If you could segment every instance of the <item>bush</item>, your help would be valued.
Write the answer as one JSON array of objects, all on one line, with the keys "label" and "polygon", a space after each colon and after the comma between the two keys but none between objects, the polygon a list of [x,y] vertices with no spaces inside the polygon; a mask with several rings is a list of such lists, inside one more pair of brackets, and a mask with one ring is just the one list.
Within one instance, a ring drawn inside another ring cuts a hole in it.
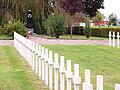
[{"label": "bush", "polygon": [[114,26],[117,26],[117,23],[115,22],[114,21],[112,25]]},{"label": "bush", "polygon": [[52,36],[50,37],[54,37],[59,38],[59,36],[63,34],[65,31],[64,22],[65,24],[64,17],[62,15],[58,15],[58,14],[54,16],[49,16],[48,18],[44,23],[45,29],[48,31],[46,32]]},{"label": "bush", "polygon": [[91,35],[91,29],[89,25],[86,25],[83,32],[84,32],[84,34],[88,39]]},{"label": "bush", "polygon": [[2,26],[0,26],[0,36],[2,33]]},{"label": "bush", "polygon": [[27,36],[27,30],[25,26],[26,25],[19,21],[15,21],[17,22],[12,22],[5,24],[4,25],[1,31],[1,34],[6,35],[10,37],[14,38],[14,31],[20,34],[20,35]]}]

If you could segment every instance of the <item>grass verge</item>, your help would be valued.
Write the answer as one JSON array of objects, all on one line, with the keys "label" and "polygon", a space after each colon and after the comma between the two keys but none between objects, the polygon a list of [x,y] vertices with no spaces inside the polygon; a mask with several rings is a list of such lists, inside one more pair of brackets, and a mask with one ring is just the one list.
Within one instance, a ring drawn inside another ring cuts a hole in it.
[{"label": "grass verge", "polygon": [[[62,35],[62,37],[61,35],[59,39],[67,39],[80,40],[107,40],[109,38],[96,37],[91,36],[90,38],[86,38],[86,36],[76,35],[72,35],[72,38],[70,38],[70,35]],[[55,37],[53,37],[46,35],[41,35],[42,37],[50,39],[55,39]]]},{"label": "grass verge", "polygon": [[73,70],[73,63],[78,63],[80,66],[80,75],[82,78],[82,83],[84,80],[84,71],[85,69],[89,69],[91,70],[92,84],[94,85],[94,89],[96,90],[96,75],[103,75],[104,77],[104,90],[114,90],[113,87],[114,89],[114,84],[116,83],[120,83],[120,49],[116,48],[114,48],[106,46],[87,45],[45,45],[45,47],[51,50],[53,50],[54,53],[59,53],[59,55],[61,55],[65,56],[65,59],[68,60],[72,60],[72,72]]},{"label": "grass verge", "polygon": [[0,40],[12,40],[12,37],[9,37],[5,35],[0,35]]},{"label": "grass verge", "polygon": [[15,49],[14,47],[10,46],[0,46],[0,90],[48,90],[48,89],[41,80],[41,79],[37,77],[31,69],[27,62],[23,59]]}]

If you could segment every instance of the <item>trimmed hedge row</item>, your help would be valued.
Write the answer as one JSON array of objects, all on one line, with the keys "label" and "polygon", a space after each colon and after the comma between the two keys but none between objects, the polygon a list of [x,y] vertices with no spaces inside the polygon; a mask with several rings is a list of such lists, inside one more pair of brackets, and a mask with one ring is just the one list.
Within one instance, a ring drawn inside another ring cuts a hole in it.
[{"label": "trimmed hedge row", "polygon": [[109,30],[110,31],[114,32],[112,31],[116,32],[120,32],[120,28],[92,28],[92,31],[91,36],[103,37],[107,38],[109,34]]},{"label": "trimmed hedge row", "polygon": [[[91,36],[99,37],[103,37],[108,38],[109,31],[120,32],[120,28],[91,28],[92,32],[91,30]],[[73,27],[73,34],[78,35],[84,35],[83,31],[83,27]],[[70,34],[70,30],[68,28],[67,30],[67,34]]]}]

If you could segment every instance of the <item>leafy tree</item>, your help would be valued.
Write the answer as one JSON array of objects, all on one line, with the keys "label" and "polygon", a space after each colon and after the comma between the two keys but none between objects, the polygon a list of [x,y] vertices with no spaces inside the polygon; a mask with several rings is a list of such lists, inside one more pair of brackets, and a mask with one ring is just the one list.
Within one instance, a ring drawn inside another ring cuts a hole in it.
[{"label": "leafy tree", "polygon": [[104,16],[99,10],[94,18],[93,16],[93,20],[96,24],[97,23],[104,19]]},{"label": "leafy tree", "polygon": [[[44,10],[45,12],[44,8],[45,10],[44,5],[45,7],[44,1],[46,0],[0,0],[0,3],[2,2],[2,4],[0,4],[0,14],[1,15],[0,18],[1,23],[3,23],[3,24],[8,22],[10,21],[21,20],[19,21],[24,22],[28,21],[26,19],[27,10],[30,9],[32,10],[35,23],[35,29],[36,33],[41,33],[41,32],[43,29],[43,25],[42,21],[43,22],[45,17],[44,16]],[[2,15],[1,13],[2,10]]]},{"label": "leafy tree", "polygon": [[108,18],[110,22],[110,25],[111,23],[114,27],[115,26],[117,25],[116,21],[117,19],[117,15],[113,13],[111,14],[110,14]]},{"label": "leafy tree", "polygon": [[83,9],[83,5],[82,0],[60,0],[60,6],[64,9],[66,13],[70,15],[70,24],[67,26],[70,26],[71,32],[71,39],[72,37],[72,16],[76,14],[76,12],[81,12]]},{"label": "leafy tree", "polygon": [[[66,13],[70,15],[70,23],[71,21],[72,16],[76,14],[78,12],[79,13],[81,12],[86,13],[84,14],[91,16],[89,17],[93,17],[97,14],[95,13],[98,12],[98,9],[103,8],[104,8],[103,3],[104,0],[58,0],[59,4],[60,2],[60,7],[63,8],[63,9]],[[72,37],[72,23],[70,24],[71,32],[71,39]]]},{"label": "leafy tree", "polygon": [[49,33],[50,33],[51,37],[54,37],[59,38],[59,36],[63,34],[65,30],[63,29],[65,29],[64,26],[65,20],[64,22],[64,17],[61,15],[55,14],[57,15],[52,16],[50,15],[47,20],[46,20],[44,24]]},{"label": "leafy tree", "polygon": [[97,16],[96,15],[98,11],[98,9],[102,8],[103,10],[104,8],[104,3],[103,5],[104,0],[83,0],[84,12],[85,13],[91,17]]},{"label": "leafy tree", "polygon": [[96,19],[97,17],[99,21],[103,20],[104,18],[104,16],[99,10],[96,15]]}]

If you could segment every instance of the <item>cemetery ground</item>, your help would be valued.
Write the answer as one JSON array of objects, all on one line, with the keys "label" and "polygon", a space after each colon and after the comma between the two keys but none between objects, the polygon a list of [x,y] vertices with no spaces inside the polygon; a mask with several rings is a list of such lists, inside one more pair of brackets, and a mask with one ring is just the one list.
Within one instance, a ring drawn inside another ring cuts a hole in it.
[{"label": "cemetery ground", "polygon": [[0,40],[12,40],[12,37],[9,37],[5,35],[0,35]]},{"label": "cemetery ground", "polygon": [[76,63],[80,65],[80,74],[83,83],[84,79],[84,70],[86,69],[90,69],[91,71],[91,82],[94,86],[94,90],[95,90],[96,86],[96,75],[103,75],[104,79],[103,78],[104,82],[104,90],[114,90],[114,84],[116,83],[120,83],[120,56],[119,58],[120,53],[119,51],[120,49],[107,46],[101,45],[43,45],[50,50],[53,50],[54,53],[58,53],[60,57],[61,55],[65,56],[65,60],[70,60],[72,61],[72,72],[73,70],[73,65],[74,65],[73,63]]},{"label": "cemetery ground", "polygon": [[[84,70],[86,69],[90,69],[91,71],[91,78],[92,82],[90,83],[94,84],[94,90],[96,87],[96,75],[103,75],[104,79],[104,90],[113,90],[115,82],[116,83],[120,83],[120,61],[119,63],[120,57],[119,58],[120,53],[119,50],[120,49],[102,45],[43,45],[46,47],[50,50],[51,50],[59,54],[59,56],[61,55],[65,56],[65,60],[72,60],[72,72],[73,70],[73,63],[76,63],[80,65],[80,75],[82,78],[82,83],[84,80]],[[42,82],[40,78],[35,75],[32,71],[30,67],[24,58],[22,58],[13,46],[0,46],[0,90],[2,89],[3,90],[47,90],[49,89],[45,86],[44,82]],[[64,41],[64,44],[66,44],[66,41]],[[58,40],[55,42],[59,42]],[[41,43],[43,44],[47,43],[44,41],[46,43]],[[89,43],[91,42],[87,42],[87,44]],[[31,39],[34,40],[35,42],[35,39]],[[109,43],[107,42],[106,42],[107,44]],[[39,42],[38,38],[37,39]],[[92,41],[94,40],[89,40]],[[98,40],[101,41],[103,40]],[[41,38],[40,39],[41,41]]]},{"label": "cemetery ground", "polygon": [[106,26],[99,26],[101,27],[97,26],[91,26],[91,28],[120,28],[120,26],[108,26],[110,27]]},{"label": "cemetery ground", "polygon": [[24,58],[20,56],[18,52],[17,52],[13,46],[0,46],[0,90],[48,90],[48,89],[44,84],[41,79],[37,76],[32,71],[30,67]]},{"label": "cemetery ground", "polygon": [[[75,40],[107,40],[108,38],[99,37],[95,37],[91,36],[90,38],[86,38],[86,36],[80,35],[72,35],[72,38],[70,38],[70,35],[61,35],[59,39],[65,39],[72,40],[70,39]],[[55,37],[53,37],[46,35],[39,35],[41,36],[48,39],[55,39]]]}]

